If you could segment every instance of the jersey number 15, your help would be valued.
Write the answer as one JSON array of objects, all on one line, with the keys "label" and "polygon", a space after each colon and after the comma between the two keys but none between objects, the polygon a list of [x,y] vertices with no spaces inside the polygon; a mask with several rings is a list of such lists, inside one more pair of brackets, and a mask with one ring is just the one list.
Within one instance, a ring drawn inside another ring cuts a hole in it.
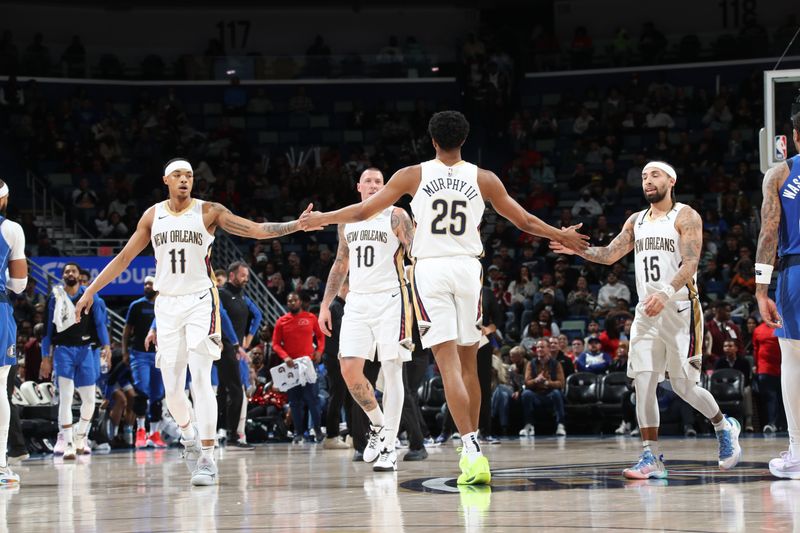
[{"label": "jersey number 15", "polygon": [[660,268],[658,264],[658,256],[652,256],[643,258],[644,268],[645,282],[647,283],[652,281],[655,282],[660,280]]}]

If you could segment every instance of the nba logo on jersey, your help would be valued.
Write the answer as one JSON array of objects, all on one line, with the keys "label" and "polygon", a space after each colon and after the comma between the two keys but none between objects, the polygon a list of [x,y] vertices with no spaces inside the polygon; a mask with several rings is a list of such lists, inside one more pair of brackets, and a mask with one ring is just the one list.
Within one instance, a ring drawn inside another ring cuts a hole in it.
[{"label": "nba logo on jersey", "polygon": [[782,161],[786,160],[787,154],[787,137],[784,135],[777,135],[775,138],[775,152],[774,156],[777,161]]}]

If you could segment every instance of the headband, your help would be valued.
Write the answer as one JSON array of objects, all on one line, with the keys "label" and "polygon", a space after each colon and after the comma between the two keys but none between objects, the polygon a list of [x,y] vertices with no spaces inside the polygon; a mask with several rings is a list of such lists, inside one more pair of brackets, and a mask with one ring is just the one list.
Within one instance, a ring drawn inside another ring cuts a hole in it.
[{"label": "headband", "polygon": [[165,168],[165,176],[170,175],[173,171],[178,170],[187,170],[193,173],[193,169],[191,165],[188,161],[180,159],[172,162]]},{"label": "headband", "polygon": [[4,183],[2,187],[0,187],[0,198],[2,198],[8,196],[9,192],[9,190],[8,185]]},{"label": "headband", "polygon": [[656,168],[661,170],[674,179],[677,179],[677,175],[675,169],[670,165],[664,162],[658,161],[651,161],[646,164],[642,171],[643,173],[647,170],[651,168]]}]

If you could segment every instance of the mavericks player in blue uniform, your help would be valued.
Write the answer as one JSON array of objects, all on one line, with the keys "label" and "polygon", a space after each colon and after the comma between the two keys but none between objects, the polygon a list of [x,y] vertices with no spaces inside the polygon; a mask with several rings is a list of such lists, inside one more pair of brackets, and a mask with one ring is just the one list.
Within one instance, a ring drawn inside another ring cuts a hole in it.
[{"label": "mavericks player in blue uniform", "polygon": [[[58,455],[63,454],[66,460],[75,459],[76,455],[89,454],[88,431],[95,408],[95,386],[99,377],[99,368],[92,346],[93,328],[96,328],[99,341],[102,346],[101,355],[110,365],[110,349],[105,305],[94,295],[96,305],[92,310],[92,322],[76,323],[73,313],[74,305],[85,292],[85,288],[79,285],[79,266],[75,263],[66,263],[62,276],[65,285],[55,287],[48,301],[48,315],[47,332],[41,343],[42,352],[41,377],[48,379],[53,370],[57,378],[59,393],[59,422],[61,430],[54,452]],[[81,399],[80,418],[73,443],[73,432],[72,400],[76,386]]]},{"label": "mavericks player in blue uniform", "polygon": [[13,308],[8,298],[7,289],[19,295],[26,288],[28,271],[24,252],[25,244],[24,232],[19,224],[5,218],[9,194],[8,186],[0,179],[0,325],[0,396],[0,486],[17,483],[21,480],[8,466],[6,453],[11,412],[6,391],[6,385],[12,366],[16,364],[16,324],[13,314]]},{"label": "mavericks player in blue uniform", "polygon": [[[800,479],[800,387],[800,307],[797,296],[800,291],[800,197],[800,155],[795,155],[784,163],[772,168],[765,174],[763,182],[763,201],[761,211],[762,224],[759,237],[756,258],[756,295],[763,320],[771,327],[775,329],[782,351],[781,374],[782,391],[789,435],[789,449],[768,463],[771,473],[778,478]],[[791,117],[795,149],[800,150],[800,97],[792,107]],[[768,295],[776,253],[778,257],[778,276],[776,292],[777,305]]]},{"label": "mavericks player in blue uniform", "polygon": [[[131,303],[128,310],[122,336],[122,351],[125,362],[130,365],[136,396],[133,407],[137,418],[135,445],[137,449],[152,446],[159,448],[167,447],[160,435],[160,429],[164,388],[161,372],[155,365],[156,352],[155,347],[145,348],[144,342],[151,323],[154,319],[154,304],[157,294],[153,286],[155,279],[151,276],[146,276],[144,283],[144,296]],[[148,405],[150,412],[150,431],[148,435],[145,427]]]}]

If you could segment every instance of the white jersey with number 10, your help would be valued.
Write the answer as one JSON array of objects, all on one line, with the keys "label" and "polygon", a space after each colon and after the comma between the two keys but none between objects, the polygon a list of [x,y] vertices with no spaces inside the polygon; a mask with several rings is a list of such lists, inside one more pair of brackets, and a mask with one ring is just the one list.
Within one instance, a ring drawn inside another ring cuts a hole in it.
[{"label": "white jersey with number 10", "polygon": [[484,253],[479,228],[486,207],[477,183],[478,166],[463,161],[450,168],[437,159],[420,163],[421,169],[421,183],[411,202],[411,206],[416,226],[411,255],[416,259],[459,256],[479,257]]},{"label": "white jersey with number 10", "polygon": [[189,206],[181,212],[173,212],[168,206],[167,201],[156,204],[151,233],[151,242],[156,262],[156,271],[154,289],[163,295],[176,296],[196,293],[215,286],[210,256],[214,236],[208,233],[204,223],[202,209],[203,201],[194,198]]}]

